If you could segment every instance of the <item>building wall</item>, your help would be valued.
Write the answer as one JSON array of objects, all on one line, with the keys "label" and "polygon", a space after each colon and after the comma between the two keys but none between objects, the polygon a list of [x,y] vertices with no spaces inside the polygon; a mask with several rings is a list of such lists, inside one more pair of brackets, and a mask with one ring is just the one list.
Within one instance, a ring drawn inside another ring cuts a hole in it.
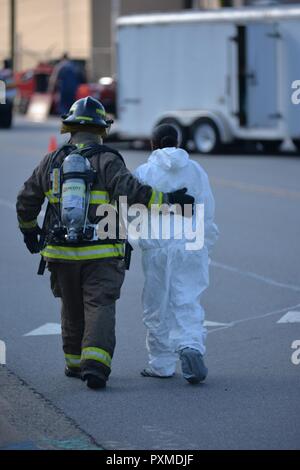
[{"label": "building wall", "polygon": [[8,19],[9,13],[9,1],[7,0],[0,0],[0,69],[1,67],[1,63],[5,57],[6,58],[9,54],[9,23]]},{"label": "building wall", "polygon": [[[77,58],[88,58],[90,54],[91,41],[90,32],[90,0],[51,0],[51,3],[44,0],[16,0],[16,7],[17,51],[16,64],[18,69],[24,69],[35,65],[38,60],[42,60],[60,57],[64,51]],[[0,59],[9,55],[9,0],[0,0],[0,29],[1,33],[0,52]]]},{"label": "building wall", "polygon": [[[17,51],[16,64],[18,69],[23,69],[33,66],[40,60],[58,58],[66,51],[73,57],[86,59],[90,62],[91,78],[97,79],[101,76],[113,74],[115,60],[114,56],[112,20],[114,16],[130,14],[160,11],[161,12],[178,11],[184,8],[216,8],[224,0],[50,0],[16,0],[17,18]],[[0,0],[0,62],[10,54],[9,45],[9,8],[10,0]],[[233,5],[239,5],[248,3],[252,0],[231,0]],[[300,0],[281,0],[280,3],[300,3]]]},{"label": "building wall", "polygon": [[[114,57],[111,56],[112,30],[111,26],[112,22],[111,11],[112,6],[116,7],[120,15],[142,12],[180,10],[185,0],[65,0],[21,0],[16,0],[17,34],[17,46],[16,69],[25,69],[33,66],[40,60],[59,58],[66,50],[72,57],[89,59],[93,78],[97,78],[101,75],[110,74],[113,70]],[[0,61],[9,56],[10,0],[0,0]]]},{"label": "building wall", "polygon": [[122,0],[92,0],[91,13],[91,30],[93,48],[92,49],[92,75],[95,80],[101,76],[109,75],[114,73],[114,63],[115,59],[114,55],[112,23],[113,17],[112,12],[115,12],[115,17],[130,14],[152,12],[157,12],[178,11],[182,9],[185,2],[182,0]]},{"label": "building wall", "polygon": [[121,0],[120,3],[121,6],[120,11],[122,15],[148,12],[152,12],[177,11],[182,9],[184,4],[183,0],[142,0],[144,1],[136,0]]}]

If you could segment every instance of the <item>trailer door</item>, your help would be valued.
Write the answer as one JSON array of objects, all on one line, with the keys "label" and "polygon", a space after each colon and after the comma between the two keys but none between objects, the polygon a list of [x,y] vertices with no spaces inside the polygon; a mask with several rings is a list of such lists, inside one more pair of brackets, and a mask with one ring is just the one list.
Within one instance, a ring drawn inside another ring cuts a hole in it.
[{"label": "trailer door", "polygon": [[117,94],[118,112],[118,120],[123,133],[129,136],[136,134],[139,125],[140,113],[140,103],[141,105],[139,86],[139,77],[140,49],[137,42],[138,34],[138,27],[124,27],[119,30],[118,38],[117,61],[117,69],[118,90]]},{"label": "trailer door", "polygon": [[262,127],[267,128],[276,127],[278,118],[277,89],[277,72],[276,67],[278,34],[276,24],[254,23],[246,26],[246,65],[247,69],[246,76],[246,126],[250,128]]}]

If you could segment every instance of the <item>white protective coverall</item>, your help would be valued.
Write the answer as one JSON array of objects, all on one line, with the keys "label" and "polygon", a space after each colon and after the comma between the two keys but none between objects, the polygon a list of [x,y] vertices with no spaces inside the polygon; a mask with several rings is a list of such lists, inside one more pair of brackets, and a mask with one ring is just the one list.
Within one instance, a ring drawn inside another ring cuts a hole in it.
[{"label": "white protective coverall", "polygon": [[169,192],[185,187],[188,193],[195,197],[195,203],[204,204],[204,245],[202,249],[194,251],[186,250],[186,240],[171,239],[167,240],[139,239],[139,245],[142,250],[142,262],[145,279],[143,294],[143,321],[147,330],[146,344],[149,355],[149,368],[157,375],[168,376],[174,374],[179,351],[187,347],[198,350],[203,355],[205,351],[206,330],[203,324],[204,320],[204,311],[200,303],[200,296],[209,284],[209,258],[208,253],[218,237],[218,230],[214,222],[214,201],[207,174],[198,163],[189,159],[188,153],[183,149],[172,147],[153,151],[147,162],[136,169],[135,176],[141,181],[150,185],[160,191]]}]

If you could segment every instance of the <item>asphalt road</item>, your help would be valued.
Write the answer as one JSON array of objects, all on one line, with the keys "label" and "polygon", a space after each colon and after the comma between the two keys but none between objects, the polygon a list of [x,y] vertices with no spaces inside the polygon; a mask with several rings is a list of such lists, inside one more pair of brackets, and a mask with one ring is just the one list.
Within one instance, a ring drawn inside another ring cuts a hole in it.
[{"label": "asphalt road", "polygon": [[[295,157],[233,156],[193,157],[202,164],[210,176],[217,206],[216,219],[220,229],[220,237],[212,257],[211,284],[203,299],[207,321],[225,324],[210,326],[207,344],[207,363],[209,370],[207,383],[193,388],[182,379],[179,368],[175,378],[164,381],[140,377],[139,372],[146,364],[145,333],[141,320],[141,302],[142,277],[139,252],[134,253],[131,271],[127,276],[118,306],[117,325],[117,347],[113,363],[113,370],[107,391],[93,392],[77,379],[69,379],[63,376],[64,363],[59,334],[23,336],[47,323],[59,323],[59,304],[50,293],[48,273],[42,278],[36,276],[39,257],[28,254],[18,231],[14,207],[17,191],[46,151],[51,134],[58,135],[55,122],[46,126],[27,124],[20,120],[12,131],[0,131],[0,204],[1,226],[0,271],[1,284],[0,337],[7,345],[7,367],[75,422],[101,446],[110,449],[300,449],[300,366],[292,363],[292,342],[300,339],[300,323],[276,323],[289,311],[300,311],[300,225],[299,216],[300,194],[300,159]],[[129,167],[134,168],[147,159],[147,152],[125,150],[124,155]]]}]

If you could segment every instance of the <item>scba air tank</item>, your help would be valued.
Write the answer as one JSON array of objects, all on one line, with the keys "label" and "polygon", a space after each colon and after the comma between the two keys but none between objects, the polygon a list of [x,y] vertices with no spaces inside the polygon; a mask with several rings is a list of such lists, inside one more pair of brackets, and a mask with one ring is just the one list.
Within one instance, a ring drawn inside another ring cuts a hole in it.
[{"label": "scba air tank", "polygon": [[77,242],[82,234],[86,222],[87,206],[87,176],[91,168],[88,160],[84,157],[78,154],[70,154],[65,159],[63,165],[63,180],[61,198],[61,221],[67,232],[66,240],[70,242]]}]

